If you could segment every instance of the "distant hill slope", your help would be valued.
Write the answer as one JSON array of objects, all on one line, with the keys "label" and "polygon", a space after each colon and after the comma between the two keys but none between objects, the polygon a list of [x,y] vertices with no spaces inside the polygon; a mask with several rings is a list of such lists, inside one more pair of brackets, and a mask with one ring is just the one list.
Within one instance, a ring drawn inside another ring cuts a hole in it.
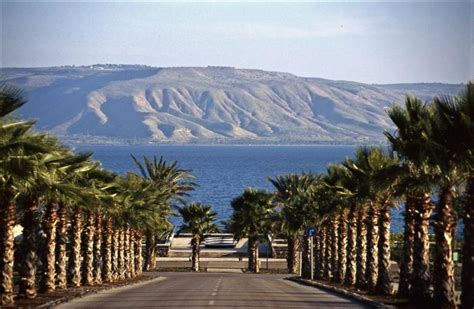
[{"label": "distant hill slope", "polygon": [[435,95],[453,95],[461,91],[462,85],[440,84],[414,84],[374,85],[345,81],[334,81],[316,78],[303,78],[291,74],[224,67],[198,67],[158,68],[143,66],[111,65],[96,65],[84,67],[21,68],[1,68],[1,81],[24,87],[28,92],[29,102],[20,111],[20,117],[38,119],[38,129],[50,131],[65,138],[114,140],[119,141],[130,140],[192,143],[357,143],[383,141],[383,129],[390,129],[392,125],[384,109],[394,102],[403,102],[406,92],[428,100]]}]

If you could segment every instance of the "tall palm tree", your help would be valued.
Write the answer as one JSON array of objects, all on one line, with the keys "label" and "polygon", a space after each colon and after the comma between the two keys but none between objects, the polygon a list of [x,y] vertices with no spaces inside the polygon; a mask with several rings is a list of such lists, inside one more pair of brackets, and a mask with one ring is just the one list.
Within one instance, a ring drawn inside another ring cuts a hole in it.
[{"label": "tall palm tree", "polygon": [[[337,244],[333,245],[334,256],[338,257],[334,259],[333,267],[334,281],[340,283],[352,280],[346,278],[346,270],[352,266],[355,267],[355,242],[353,242],[355,231],[355,225],[353,230],[348,231],[348,217],[350,208],[354,206],[353,202],[350,196],[354,186],[350,171],[341,164],[329,166],[325,179],[326,183],[330,188],[328,197],[332,205],[328,209],[333,212],[333,224],[334,236],[337,240]],[[351,275],[355,281],[355,271],[351,269]],[[349,239],[351,243],[348,245]]]},{"label": "tall palm tree", "polygon": [[216,219],[217,213],[211,210],[211,206],[205,205],[198,203],[192,203],[179,209],[179,213],[183,220],[181,231],[186,231],[192,233],[193,237],[191,242],[192,248],[192,271],[199,271],[199,266],[200,246],[202,241],[206,236],[207,234],[218,231],[218,226],[214,223]]},{"label": "tall palm tree", "polygon": [[102,211],[99,207],[96,214],[96,224],[95,229],[96,233],[94,236],[94,269],[93,278],[94,284],[98,285],[102,284],[102,273],[103,261],[102,250],[103,228],[103,224],[102,220],[103,218]]},{"label": "tall palm tree", "polygon": [[259,272],[258,247],[259,240],[266,238],[270,230],[271,218],[274,206],[272,203],[272,195],[265,191],[250,188],[246,188],[243,193],[231,201],[231,205],[233,212],[229,220],[229,229],[234,234],[234,238],[238,240],[247,237],[248,239],[248,254],[249,252],[248,267],[249,271]]},{"label": "tall palm tree", "polygon": [[38,167],[36,158],[39,153],[46,153],[50,150],[47,144],[44,148],[45,135],[30,132],[34,122],[30,121],[17,121],[9,117],[11,113],[26,103],[23,92],[17,88],[5,85],[0,85],[0,233],[1,237],[0,250],[0,305],[9,305],[13,303],[13,264],[14,260],[13,231],[18,195],[24,191],[25,187],[34,175]]},{"label": "tall palm tree", "polygon": [[105,213],[105,219],[104,252],[104,261],[103,259],[104,267],[102,273],[104,282],[113,282],[113,278],[112,257],[113,259],[112,251],[113,231],[112,227],[113,223],[112,222],[112,218],[109,213]]},{"label": "tall palm tree", "polygon": [[71,226],[70,235],[71,245],[71,249],[69,257],[69,277],[70,283],[73,287],[77,287],[81,286],[82,273],[81,270],[81,247],[83,227],[83,212],[81,206],[75,206],[73,212]]},{"label": "tall palm tree", "polygon": [[339,248],[345,248],[344,253],[340,252],[338,268],[342,270],[338,275],[338,281],[350,286],[356,284],[357,263],[357,210],[359,206],[359,202],[357,198],[358,180],[342,163],[334,169],[335,180],[331,184],[335,193],[338,197],[339,211],[342,212],[341,219],[339,225],[340,229],[339,234]]},{"label": "tall palm tree", "polygon": [[408,297],[409,293],[410,281],[410,277],[413,270],[414,238],[414,199],[412,195],[407,195],[405,206],[404,219],[404,236],[402,253],[400,265],[400,272],[399,285],[397,293],[397,296],[403,298]]},{"label": "tall palm tree", "polygon": [[67,208],[64,202],[60,202],[59,205],[58,215],[57,236],[56,242],[57,244],[57,253],[56,262],[57,260],[56,276],[57,288],[62,289],[67,288],[67,253],[66,249],[67,243],[67,237],[68,217]]},{"label": "tall palm tree", "polygon": [[19,272],[20,276],[19,289],[19,293],[26,298],[35,298],[37,295],[37,265],[38,261],[37,246],[37,230],[39,223],[39,218],[38,207],[40,203],[40,198],[36,192],[28,194],[24,199],[24,211],[22,223],[21,223],[23,227],[21,244],[22,256],[21,266]]},{"label": "tall palm tree", "polygon": [[93,285],[93,279],[94,259],[93,261],[94,253],[94,246],[95,224],[95,216],[93,210],[86,210],[86,219],[83,231],[83,249],[83,264],[82,279],[83,285]]},{"label": "tall palm tree", "polygon": [[[474,305],[474,297],[472,291],[474,288],[474,242],[472,238],[474,234],[474,163],[473,147],[474,139],[473,135],[474,129],[474,83],[468,82],[463,92],[458,97],[453,97],[435,98],[434,102],[436,109],[435,117],[434,134],[433,133],[435,143],[439,145],[437,149],[448,153],[449,156],[454,159],[452,162],[462,173],[466,175],[467,180],[466,193],[467,201],[463,207],[462,212],[464,224],[463,234],[464,238],[461,282],[462,284],[461,307],[466,308],[472,308]],[[441,228],[440,224],[436,225]]]},{"label": "tall palm tree", "polygon": [[403,156],[407,169],[405,173],[408,177],[405,186],[407,189],[407,195],[413,195],[414,205],[414,241],[413,270],[410,288],[410,298],[412,302],[425,304],[429,302],[431,297],[430,286],[429,234],[429,219],[433,209],[433,205],[430,192],[430,187],[433,182],[433,169],[430,168],[427,162],[427,146],[429,135],[427,132],[431,132],[429,119],[432,118],[433,113],[430,107],[414,97],[408,96],[405,101],[405,106],[394,105],[387,113],[397,127],[397,131],[392,134],[386,131],[385,134],[392,145],[393,149]]},{"label": "tall palm tree", "polygon": [[43,176],[35,180],[35,184],[31,189],[37,192],[43,192],[46,201],[45,206],[46,209],[43,220],[43,229],[45,236],[44,248],[41,256],[43,264],[40,285],[41,292],[49,292],[55,290],[56,286],[56,249],[57,219],[58,202],[61,200],[72,199],[80,199],[85,197],[87,191],[85,187],[78,187],[74,181],[75,178],[80,177],[88,170],[95,168],[96,164],[93,164],[89,161],[91,154],[87,153],[75,155],[67,149],[58,147],[58,150],[48,156],[44,159],[43,164],[46,168]]},{"label": "tall palm tree", "polygon": [[365,147],[356,151],[356,158],[353,164],[346,164],[349,170],[360,179],[364,179],[364,186],[361,191],[367,198],[369,209],[367,221],[367,246],[372,249],[368,253],[366,272],[366,276],[369,292],[380,294],[392,294],[389,268],[390,264],[390,209],[394,183],[390,177],[387,182],[381,181],[382,176],[398,168],[398,159],[380,148],[369,148]]},{"label": "tall palm tree", "polygon": [[366,223],[365,219],[367,215],[367,208],[365,204],[361,204],[358,209],[357,216],[357,236],[358,240],[356,248],[356,252],[357,256],[356,261],[356,286],[362,289],[367,287],[366,279],[366,264],[367,258],[367,234]]}]

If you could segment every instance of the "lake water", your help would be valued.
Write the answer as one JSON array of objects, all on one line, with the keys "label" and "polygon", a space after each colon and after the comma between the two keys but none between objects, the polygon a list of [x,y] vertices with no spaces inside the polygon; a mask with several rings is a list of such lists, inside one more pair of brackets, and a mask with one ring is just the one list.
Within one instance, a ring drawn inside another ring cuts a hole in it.
[{"label": "lake water", "polygon": [[[74,147],[78,151],[94,151],[94,159],[101,161],[104,167],[120,174],[130,171],[139,172],[129,154],[134,154],[137,158],[157,156],[163,156],[168,161],[178,161],[181,168],[191,169],[199,186],[191,195],[190,200],[212,205],[218,216],[219,220],[226,220],[231,214],[230,201],[237,196],[247,187],[252,187],[274,191],[268,178],[293,172],[324,172],[329,163],[336,163],[354,154],[356,146],[193,146],[189,145],[183,146],[174,145],[120,146],[83,145]],[[393,209],[392,231],[401,232],[404,225],[399,210]],[[177,219],[172,220],[177,223]]]}]

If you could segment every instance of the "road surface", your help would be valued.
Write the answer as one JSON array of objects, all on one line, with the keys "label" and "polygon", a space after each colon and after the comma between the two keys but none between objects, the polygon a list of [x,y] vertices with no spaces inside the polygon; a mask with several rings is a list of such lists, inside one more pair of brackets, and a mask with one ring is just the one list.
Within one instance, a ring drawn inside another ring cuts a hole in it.
[{"label": "road surface", "polygon": [[313,287],[304,286],[284,279],[285,275],[275,275],[220,273],[170,273],[158,273],[164,279],[101,292],[97,294],[76,299],[56,308],[207,308],[213,307],[220,308],[332,308],[369,308],[360,303],[340,297]]}]

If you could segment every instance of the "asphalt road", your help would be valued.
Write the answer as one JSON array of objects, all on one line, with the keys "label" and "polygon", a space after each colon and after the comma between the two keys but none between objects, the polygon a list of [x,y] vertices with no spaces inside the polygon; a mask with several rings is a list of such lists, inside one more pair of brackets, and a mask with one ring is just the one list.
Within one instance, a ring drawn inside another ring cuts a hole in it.
[{"label": "asphalt road", "polygon": [[313,287],[304,286],[284,279],[285,275],[275,275],[216,273],[158,273],[165,278],[150,282],[104,291],[94,295],[76,299],[56,308],[202,308],[206,307],[227,308],[259,308],[263,307],[272,308],[369,308],[360,303],[340,297]]}]

